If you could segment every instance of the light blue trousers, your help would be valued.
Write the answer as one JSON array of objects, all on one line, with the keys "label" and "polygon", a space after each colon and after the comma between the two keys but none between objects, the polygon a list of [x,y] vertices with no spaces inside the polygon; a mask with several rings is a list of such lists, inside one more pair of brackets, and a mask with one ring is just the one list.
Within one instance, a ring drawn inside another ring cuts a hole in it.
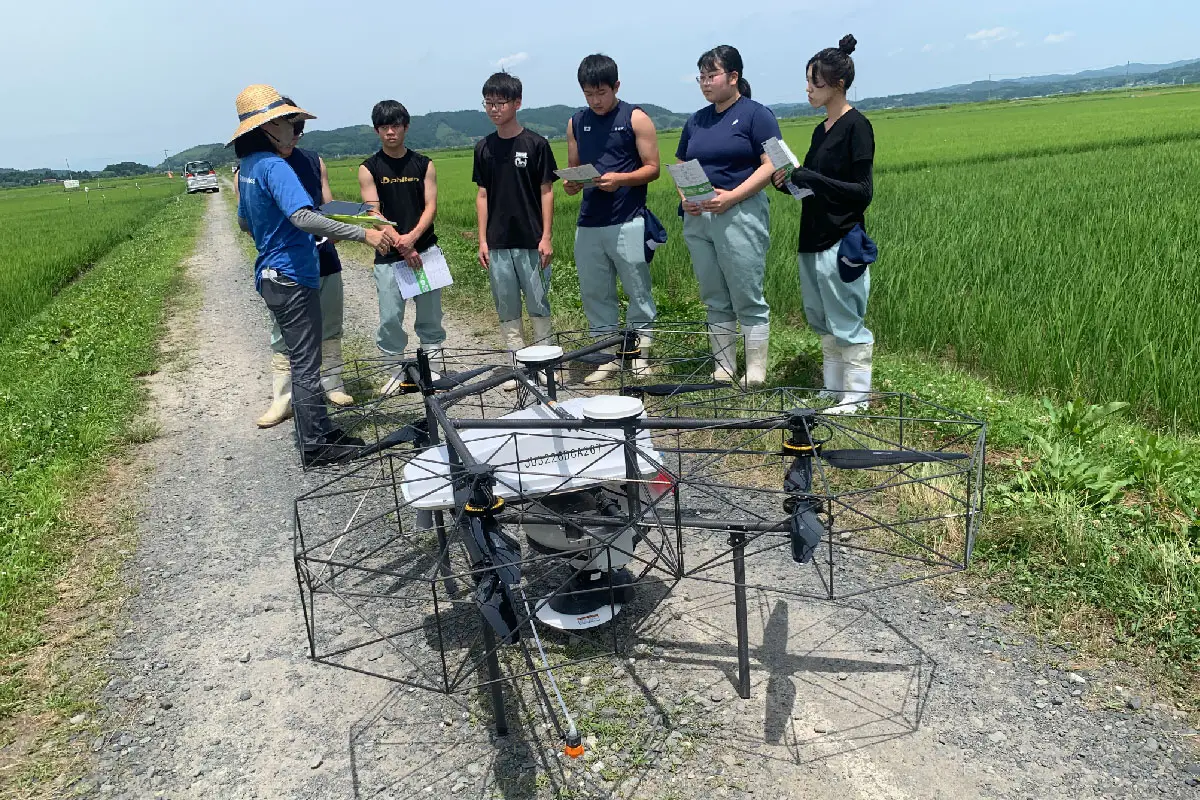
[{"label": "light blue trousers", "polygon": [[820,335],[834,335],[838,345],[843,347],[874,342],[873,333],[864,325],[870,282],[869,268],[853,282],[846,283],[841,280],[838,269],[838,244],[829,249],[819,253],[799,253],[799,277],[805,314],[809,326]]},{"label": "light blue trousers", "polygon": [[592,334],[597,335],[618,329],[620,311],[616,282],[618,276],[629,301],[625,323],[631,328],[644,328],[650,326],[656,317],[656,308],[652,294],[649,266],[645,259],[645,221],[640,217],[623,224],[600,227],[577,227],[574,251],[583,308],[588,319]]},{"label": "light blue trousers", "polygon": [[[344,294],[342,273],[338,272],[320,278],[319,296],[322,322],[322,341],[341,338],[343,334],[343,304]],[[288,349],[284,341],[278,324],[272,316],[271,347],[274,352],[287,353]]]},{"label": "light blue trousers", "polygon": [[764,192],[760,192],[721,214],[684,215],[683,226],[684,238],[690,252],[702,299],[706,305],[708,323],[716,325],[726,325],[736,320],[745,328],[769,323],[769,307],[766,302],[763,289],[766,255],[769,244],[769,201]]},{"label": "light blue trousers", "polygon": [[535,249],[494,249],[489,251],[490,256],[489,279],[500,323],[521,319],[523,295],[526,310],[530,317],[549,317],[551,313],[549,302],[549,271],[541,268],[539,252]]},{"label": "light blue trousers", "polygon": [[[376,343],[379,350],[388,355],[399,355],[405,352],[409,338],[403,327],[406,303],[401,294],[394,272],[395,268],[408,269],[404,262],[397,264],[375,264],[374,271],[377,292],[380,323],[377,330]],[[440,345],[447,337],[442,323],[441,290],[437,289],[416,296],[413,301],[416,308],[415,331],[421,344],[425,346]]]}]

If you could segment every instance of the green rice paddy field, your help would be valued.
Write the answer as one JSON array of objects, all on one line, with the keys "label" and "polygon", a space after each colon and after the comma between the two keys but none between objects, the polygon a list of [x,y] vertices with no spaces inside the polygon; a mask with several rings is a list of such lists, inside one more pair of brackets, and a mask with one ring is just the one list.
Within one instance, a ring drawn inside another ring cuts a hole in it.
[{"label": "green rice paddy field", "polygon": [[[876,197],[868,216],[869,230],[881,246],[880,262],[873,269],[869,320],[882,349],[948,358],[1021,391],[1084,398],[1092,402],[1128,401],[1146,422],[1193,430],[1200,424],[1200,372],[1196,368],[1196,344],[1200,339],[1200,244],[1191,233],[1200,218],[1200,194],[1193,189],[1200,165],[1200,90],[1170,90],[870,114],[877,137]],[[474,213],[470,150],[433,153],[439,176],[439,230],[456,268],[456,281],[485,293],[485,280],[473,258]],[[661,312],[675,318],[701,319],[702,313],[679,223],[673,186],[665,173],[651,188],[650,207],[667,224],[671,239],[651,265]],[[767,295],[777,323],[804,324],[794,261],[799,208],[790,197],[772,192],[772,242],[768,262]],[[578,198],[556,197],[555,290],[562,304],[578,296],[573,283],[572,242]],[[357,199],[356,158],[329,163],[334,195]],[[784,123],[784,135],[798,155],[805,151],[816,118]],[[673,160],[677,131],[659,136],[664,161]],[[565,163],[565,143],[554,143],[560,163]]]}]

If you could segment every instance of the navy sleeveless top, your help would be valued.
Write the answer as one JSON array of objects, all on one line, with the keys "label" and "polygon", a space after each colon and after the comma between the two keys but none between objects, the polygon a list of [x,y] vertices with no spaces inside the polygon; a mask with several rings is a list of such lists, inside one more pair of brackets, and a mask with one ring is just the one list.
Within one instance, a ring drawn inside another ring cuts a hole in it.
[{"label": "navy sleeveless top", "polygon": [[[293,169],[301,183],[312,199],[314,208],[319,208],[323,203],[322,188],[320,176],[320,163],[318,155],[313,151],[294,147],[293,151],[285,160]],[[320,276],[324,277],[341,271],[342,267],[337,251],[332,241],[327,240],[317,247],[320,265]]]},{"label": "navy sleeveless top", "polygon": [[[632,172],[644,165],[637,150],[631,115],[638,107],[620,100],[615,109],[607,115],[598,115],[589,108],[578,111],[572,118],[572,128],[581,164],[592,164],[601,175],[611,172]],[[593,188],[584,189],[578,222],[578,227],[602,227],[625,223],[639,216],[646,205],[647,185],[634,187],[622,187],[613,192],[606,192]]]}]

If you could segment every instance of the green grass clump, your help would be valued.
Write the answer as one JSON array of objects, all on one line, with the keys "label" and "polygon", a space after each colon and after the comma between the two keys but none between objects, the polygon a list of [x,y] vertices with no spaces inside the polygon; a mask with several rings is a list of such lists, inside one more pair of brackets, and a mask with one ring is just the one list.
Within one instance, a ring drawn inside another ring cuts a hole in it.
[{"label": "green grass clump", "polygon": [[46,599],[44,581],[49,571],[69,554],[64,513],[116,446],[132,437],[143,439],[147,431],[133,420],[144,404],[146,389],[139,378],[153,371],[160,357],[158,346],[164,323],[164,302],[180,283],[179,263],[192,248],[204,202],[190,198],[169,204],[129,240],[119,244],[33,318],[11,329],[0,345],[0,660],[8,665],[0,676],[0,718],[13,712],[19,702],[20,662],[15,656],[36,642],[37,611]]}]

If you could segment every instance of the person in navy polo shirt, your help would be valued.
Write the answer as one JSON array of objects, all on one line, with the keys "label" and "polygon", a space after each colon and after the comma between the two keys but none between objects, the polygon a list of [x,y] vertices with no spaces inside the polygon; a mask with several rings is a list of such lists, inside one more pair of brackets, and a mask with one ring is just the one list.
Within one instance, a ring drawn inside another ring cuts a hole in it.
[{"label": "person in navy polo shirt", "polygon": [[[567,126],[568,164],[572,167],[590,163],[601,175],[589,186],[569,181],[563,184],[568,196],[583,192],[574,245],[582,302],[593,336],[612,332],[618,328],[619,308],[616,280],[618,276],[629,302],[626,314],[626,328],[646,329],[654,322],[656,312],[645,248],[647,184],[659,178],[660,160],[655,126],[644,110],[616,98],[620,86],[617,63],[608,56],[596,54],[585,57],[578,68],[578,81],[589,106],[573,115]],[[583,379],[586,384],[598,383],[620,368],[620,359],[602,365]],[[647,331],[640,336],[640,353],[633,369],[645,369],[652,334]]]},{"label": "person in navy polo shirt", "polygon": [[715,359],[714,380],[733,380],[736,369],[736,327],[739,322],[745,339],[747,385],[761,385],[765,379],[769,332],[769,308],[763,293],[766,255],[769,244],[769,200],[762,190],[772,179],[772,168],[762,143],[781,134],[773,112],[750,98],[750,85],[743,76],[743,62],[737,49],[723,44],[701,55],[697,80],[709,105],[692,114],[683,129],[676,155],[680,161],[698,160],[718,195],[699,204],[685,201],[680,193],[684,218],[684,234],[707,313],[709,332]]},{"label": "person in navy polo shirt", "polygon": [[238,225],[253,236],[258,255],[255,261],[255,285],[280,329],[288,350],[298,442],[306,465],[336,463],[354,455],[364,442],[333,427],[327,415],[320,380],[321,352],[321,312],[319,294],[319,259],[314,237],[365,242],[380,250],[389,250],[395,245],[390,231],[367,230],[327,219],[314,211],[314,201],[280,153],[292,143],[295,122],[316,117],[284,100],[273,87],[256,84],[240,92],[236,104],[240,124],[230,141],[239,160]]}]

